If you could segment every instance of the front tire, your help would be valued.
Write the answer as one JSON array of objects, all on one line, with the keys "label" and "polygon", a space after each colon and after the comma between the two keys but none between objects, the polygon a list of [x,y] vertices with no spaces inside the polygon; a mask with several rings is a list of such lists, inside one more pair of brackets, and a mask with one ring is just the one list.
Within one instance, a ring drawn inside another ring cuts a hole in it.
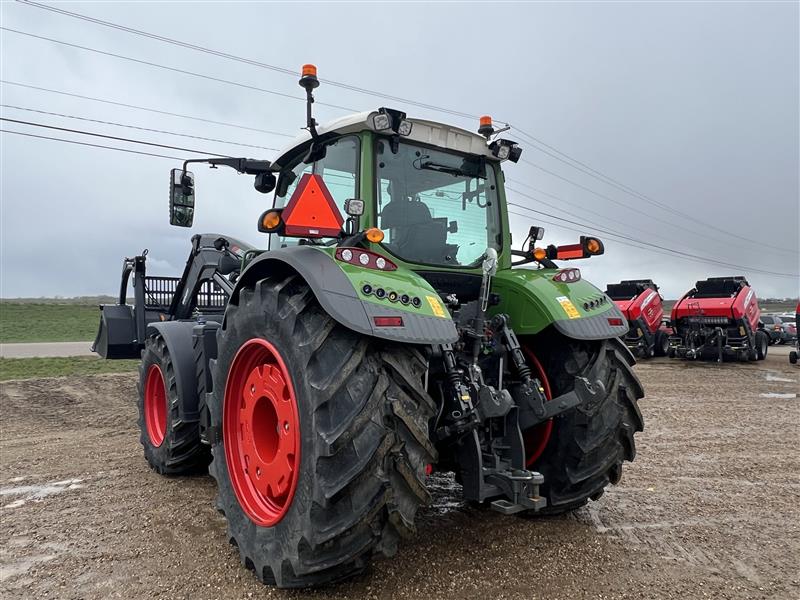
[{"label": "front tire", "polygon": [[139,369],[138,402],[140,437],[146,460],[153,469],[163,475],[195,474],[205,471],[211,457],[208,447],[201,443],[198,421],[186,421],[181,418],[181,400],[178,394],[176,382],[177,373],[165,341],[159,334],[151,334],[146,340]]},{"label": "front tire", "polygon": [[[413,532],[416,509],[430,499],[424,483],[426,467],[437,459],[428,438],[428,423],[436,408],[422,386],[426,363],[414,348],[362,336],[341,326],[322,310],[308,286],[296,275],[285,278],[268,278],[242,290],[238,302],[230,304],[219,337],[219,356],[213,367],[214,393],[210,405],[212,426],[222,426],[222,433],[215,441],[210,471],[218,483],[217,505],[227,518],[230,541],[237,546],[243,563],[263,582],[285,588],[320,585],[345,578],[362,571],[373,553],[394,554],[399,536]],[[280,394],[256,389],[266,380],[282,380]],[[271,452],[291,463],[290,468],[273,464]],[[276,405],[274,419],[267,404],[288,400],[289,406]],[[259,347],[268,349],[241,362],[242,357]],[[260,476],[271,483],[259,486]],[[279,438],[286,433],[285,448]],[[251,472],[254,464],[261,474]],[[249,485],[256,493],[244,491]]]},{"label": "front tire", "polygon": [[756,360],[763,360],[766,358],[768,351],[768,338],[767,334],[760,330],[756,331],[754,338],[756,349]]},{"label": "front tire", "polygon": [[536,347],[550,346],[548,355],[542,361],[554,397],[574,390],[576,378],[587,377],[595,392],[579,406],[553,419],[552,430],[544,452],[528,468],[540,472],[545,478],[539,492],[547,498],[548,505],[541,513],[558,514],[583,506],[589,499],[598,500],[608,485],[618,483],[622,474],[622,462],[634,460],[635,454],[634,434],[643,430],[643,419],[636,402],[644,396],[641,384],[631,368],[634,362],[629,352],[619,340],[607,340],[597,343],[581,342],[558,338],[545,342],[537,342]]},{"label": "front tire", "polygon": [[664,331],[659,329],[655,335],[655,355],[660,357],[667,356],[670,348],[669,343],[669,336]]}]

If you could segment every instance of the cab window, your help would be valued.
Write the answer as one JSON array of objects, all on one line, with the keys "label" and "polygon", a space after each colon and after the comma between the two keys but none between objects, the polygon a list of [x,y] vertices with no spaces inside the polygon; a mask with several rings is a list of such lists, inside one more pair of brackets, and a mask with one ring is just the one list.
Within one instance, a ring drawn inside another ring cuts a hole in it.
[{"label": "cab window", "polygon": [[[338,139],[327,145],[325,157],[311,164],[306,164],[301,161],[291,169],[291,176],[284,173],[281,177],[294,177],[283,196],[276,196],[275,207],[283,207],[288,202],[304,174],[316,174],[321,176],[332,197],[338,209],[342,212],[344,203],[348,199],[358,197],[357,189],[360,146],[359,138],[355,136],[346,136]],[[288,238],[280,236],[275,236],[278,248],[297,244],[299,240],[295,238]]]}]

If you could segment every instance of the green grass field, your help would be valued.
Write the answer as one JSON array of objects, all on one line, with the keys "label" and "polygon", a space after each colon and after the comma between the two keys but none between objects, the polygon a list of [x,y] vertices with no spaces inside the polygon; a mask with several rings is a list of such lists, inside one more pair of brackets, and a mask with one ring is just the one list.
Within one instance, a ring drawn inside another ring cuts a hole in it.
[{"label": "green grass field", "polygon": [[71,376],[78,376],[107,373],[134,372],[139,364],[139,360],[104,360],[98,357],[81,357],[25,358],[18,359],[0,358],[0,381],[6,381],[16,379],[26,379],[46,377]]},{"label": "green grass field", "polygon": [[99,321],[100,313],[96,305],[37,303],[28,303],[0,301],[0,343],[35,342],[89,341],[94,339]]}]

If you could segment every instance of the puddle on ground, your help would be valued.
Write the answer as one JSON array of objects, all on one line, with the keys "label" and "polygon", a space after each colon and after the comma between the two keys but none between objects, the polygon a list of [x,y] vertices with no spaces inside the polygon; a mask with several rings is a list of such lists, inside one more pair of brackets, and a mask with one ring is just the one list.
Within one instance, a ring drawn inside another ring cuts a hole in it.
[{"label": "puddle on ground", "polygon": [[39,485],[25,485],[0,488],[0,497],[13,496],[21,496],[1,507],[4,509],[11,509],[18,508],[24,505],[28,502],[40,502],[46,498],[55,495],[63,493],[67,491],[80,489],[84,487],[82,479],[68,479]]},{"label": "puddle on ground", "polygon": [[765,375],[766,381],[771,382],[777,382],[796,383],[797,380],[778,376],[777,372],[773,371],[768,371]]}]

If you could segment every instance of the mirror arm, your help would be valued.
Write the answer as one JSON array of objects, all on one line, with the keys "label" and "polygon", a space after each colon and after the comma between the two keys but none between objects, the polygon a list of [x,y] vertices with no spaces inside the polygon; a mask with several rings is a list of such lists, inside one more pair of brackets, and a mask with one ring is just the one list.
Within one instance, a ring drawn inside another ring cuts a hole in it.
[{"label": "mirror arm", "polygon": [[191,163],[207,163],[213,167],[220,166],[225,166],[230,167],[243,174],[256,175],[272,171],[272,166],[270,161],[245,158],[209,158],[205,159],[188,159],[183,162],[183,171],[188,171],[187,165]]}]

